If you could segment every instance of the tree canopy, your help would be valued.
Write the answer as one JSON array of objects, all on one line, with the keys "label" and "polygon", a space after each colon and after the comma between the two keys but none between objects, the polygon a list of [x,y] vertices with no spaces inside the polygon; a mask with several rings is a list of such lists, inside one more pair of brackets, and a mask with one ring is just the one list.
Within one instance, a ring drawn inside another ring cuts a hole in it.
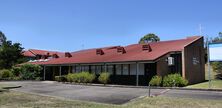
[{"label": "tree canopy", "polygon": [[160,41],[160,38],[156,35],[152,33],[150,33],[146,35],[139,40],[140,45],[141,44],[145,43],[156,42]]},{"label": "tree canopy", "polygon": [[214,43],[221,42],[222,42],[222,32],[219,32],[217,37],[213,38],[212,37],[210,41]]},{"label": "tree canopy", "polygon": [[0,38],[4,41],[2,41],[2,45],[0,47],[0,69],[8,69],[12,67],[14,65],[21,62],[18,62],[22,60],[20,59],[24,59],[22,53],[23,48],[22,48],[20,43],[12,43],[12,41],[8,41],[2,32],[0,33],[3,34],[3,35],[0,36],[4,38]]},{"label": "tree canopy", "polygon": [[0,31],[0,46],[2,46],[3,42],[7,41],[6,40],[6,36],[4,35],[5,34]]}]

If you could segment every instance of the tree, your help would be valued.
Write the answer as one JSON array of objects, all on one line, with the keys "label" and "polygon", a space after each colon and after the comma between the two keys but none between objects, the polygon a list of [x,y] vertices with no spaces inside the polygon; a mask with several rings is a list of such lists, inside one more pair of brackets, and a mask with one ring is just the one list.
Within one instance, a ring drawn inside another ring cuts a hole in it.
[{"label": "tree", "polygon": [[146,35],[140,39],[139,43],[141,44],[145,43],[156,42],[160,41],[160,38],[156,35],[152,33],[150,33]]},{"label": "tree", "polygon": [[4,35],[5,34],[0,31],[0,46],[2,46],[2,45],[6,40],[6,36]]},{"label": "tree", "polygon": [[219,32],[217,37],[211,39],[210,41],[214,43],[221,42],[222,42],[222,32]]},{"label": "tree", "polygon": [[20,43],[12,43],[12,41],[7,41],[5,36],[1,31],[1,35],[2,39],[1,37],[2,41],[3,39],[2,44],[0,48],[0,69],[8,69],[12,67],[14,65],[18,63],[21,63],[21,59],[23,59],[24,58],[22,54],[22,52],[23,48],[22,48]]}]

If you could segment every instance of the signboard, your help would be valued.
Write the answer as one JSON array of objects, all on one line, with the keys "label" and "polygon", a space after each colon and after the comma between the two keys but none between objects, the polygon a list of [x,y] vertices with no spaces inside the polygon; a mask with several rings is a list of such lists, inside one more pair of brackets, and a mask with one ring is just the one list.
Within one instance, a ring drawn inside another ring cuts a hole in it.
[{"label": "signboard", "polygon": [[213,43],[209,44],[209,60],[212,61],[222,61],[222,43]]}]

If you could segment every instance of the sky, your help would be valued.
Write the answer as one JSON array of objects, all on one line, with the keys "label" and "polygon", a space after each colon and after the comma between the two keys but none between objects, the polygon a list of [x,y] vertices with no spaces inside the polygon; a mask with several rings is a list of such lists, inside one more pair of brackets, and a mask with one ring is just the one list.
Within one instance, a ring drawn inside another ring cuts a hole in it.
[{"label": "sky", "polygon": [[159,36],[162,41],[167,40],[186,38],[187,36],[200,35],[199,25],[201,24],[202,28],[202,35],[212,37],[218,36],[218,32],[222,32],[222,13],[221,15],[222,7],[221,8],[222,0],[0,0],[0,30],[7,36],[8,40],[21,43],[25,49],[40,49],[58,51],[75,51],[85,49],[119,45],[126,46],[126,45],[138,43],[140,38],[149,33],[154,33]]}]

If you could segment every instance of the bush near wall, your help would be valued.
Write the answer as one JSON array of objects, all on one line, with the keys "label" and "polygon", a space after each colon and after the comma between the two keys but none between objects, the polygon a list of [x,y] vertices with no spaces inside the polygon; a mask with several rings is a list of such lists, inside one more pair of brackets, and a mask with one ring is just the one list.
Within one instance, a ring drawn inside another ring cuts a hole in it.
[{"label": "bush near wall", "polygon": [[170,74],[168,75],[163,77],[159,76],[154,76],[149,83],[151,84],[149,85],[156,86],[171,87],[182,87],[187,85],[188,83],[189,82],[185,79],[179,74]]},{"label": "bush near wall", "polygon": [[4,70],[0,70],[0,78],[3,79],[9,79],[13,78],[14,75],[13,74],[11,70],[7,69],[2,69]]},{"label": "bush near wall", "polygon": [[188,83],[189,82],[185,79],[179,74],[170,74],[166,76],[163,78],[163,86],[166,87],[182,87],[187,85]]},{"label": "bush near wall", "polygon": [[100,75],[98,79],[99,82],[105,84],[103,85],[107,84],[110,79],[110,73],[106,72],[102,72],[101,74],[100,72]]},{"label": "bush near wall", "polygon": [[69,73],[66,78],[67,78],[68,83],[69,82],[82,83],[90,83],[94,81],[96,77],[95,74],[94,74],[87,72],[81,72],[79,73]]},{"label": "bush near wall", "polygon": [[13,67],[11,70],[13,74],[14,75],[13,80],[41,80],[40,73],[42,69],[42,67],[38,65],[28,64],[24,64],[24,65],[19,66],[21,67]]},{"label": "bush near wall", "polygon": [[61,75],[63,76],[55,76],[55,81],[62,82],[66,82],[67,80],[67,76],[65,75]]},{"label": "bush near wall", "polygon": [[152,86],[161,86],[162,81],[162,77],[160,76],[159,76],[155,75],[157,76],[152,77],[151,81],[148,83]]}]

